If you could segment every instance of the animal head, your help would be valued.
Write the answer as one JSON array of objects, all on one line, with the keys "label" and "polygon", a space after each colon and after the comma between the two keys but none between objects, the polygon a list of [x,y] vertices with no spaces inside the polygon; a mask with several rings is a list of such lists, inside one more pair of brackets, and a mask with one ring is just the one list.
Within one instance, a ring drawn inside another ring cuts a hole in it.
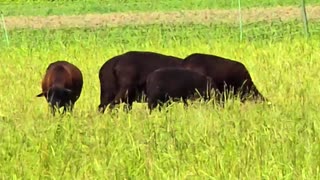
[{"label": "animal head", "polygon": [[71,96],[72,90],[66,88],[60,87],[51,87],[47,92],[43,92],[37,95],[37,97],[40,97],[45,96],[45,97],[50,105],[55,106],[61,107],[60,106],[63,104],[68,102],[65,101],[68,101],[70,94]]}]

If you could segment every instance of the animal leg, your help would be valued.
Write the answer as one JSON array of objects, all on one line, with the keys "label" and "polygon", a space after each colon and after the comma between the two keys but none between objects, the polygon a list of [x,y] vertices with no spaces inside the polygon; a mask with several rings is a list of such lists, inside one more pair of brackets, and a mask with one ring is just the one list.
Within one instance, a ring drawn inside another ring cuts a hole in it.
[{"label": "animal leg", "polygon": [[64,115],[67,111],[72,112],[73,110],[74,105],[75,104],[72,103],[64,105],[63,112]]},{"label": "animal leg", "polygon": [[129,91],[128,89],[127,100],[124,107],[125,108],[124,111],[126,112],[130,112],[128,111],[132,110],[132,106],[136,96],[134,95],[136,95],[134,90],[132,89],[130,89]]},{"label": "animal leg", "polygon": [[56,110],[55,106],[54,105],[50,105],[50,111],[53,116],[55,116]]},{"label": "animal leg", "polygon": [[129,103],[128,100],[128,92],[129,92],[128,88],[121,88],[117,94],[114,99],[110,104],[110,108],[114,108],[115,106],[116,105],[121,103],[122,102],[126,103],[126,105],[130,105],[125,108],[132,108],[129,106],[133,105]]},{"label": "animal leg", "polygon": [[71,103],[70,106],[70,112],[73,112],[74,104],[75,103]]},{"label": "animal leg", "polygon": [[202,93],[204,94],[203,97],[204,101],[207,102],[211,99],[211,95],[212,91],[211,89],[208,89]]},{"label": "animal leg", "polygon": [[188,106],[187,99],[186,98],[182,98],[184,104],[184,108],[187,108]]},{"label": "animal leg", "polygon": [[[104,113],[107,106],[114,100],[115,96],[115,94],[108,91],[108,93],[103,91],[101,93],[100,99],[100,103],[98,107],[98,110],[100,113]],[[114,106],[110,106],[110,109],[114,108],[112,107]]]},{"label": "animal leg", "polygon": [[63,106],[63,109],[62,114],[64,114],[68,111],[68,107],[67,106]]},{"label": "animal leg", "polygon": [[148,101],[149,114],[151,114],[152,110],[156,107],[157,107],[158,104],[157,101],[154,100],[149,98]]}]

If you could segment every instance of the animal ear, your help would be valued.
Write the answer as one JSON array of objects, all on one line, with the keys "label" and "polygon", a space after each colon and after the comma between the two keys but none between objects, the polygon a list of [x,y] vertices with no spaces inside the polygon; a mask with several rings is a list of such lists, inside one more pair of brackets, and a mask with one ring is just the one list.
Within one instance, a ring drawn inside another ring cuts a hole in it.
[{"label": "animal ear", "polygon": [[36,96],[36,97],[40,97],[44,95],[43,91],[42,93],[41,93],[37,95]]}]

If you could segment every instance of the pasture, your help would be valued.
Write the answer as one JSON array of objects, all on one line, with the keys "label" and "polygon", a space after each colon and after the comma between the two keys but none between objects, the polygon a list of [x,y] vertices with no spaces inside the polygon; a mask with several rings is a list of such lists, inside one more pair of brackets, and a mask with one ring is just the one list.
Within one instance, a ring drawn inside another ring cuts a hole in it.
[{"label": "pasture", "polygon": [[[320,71],[320,40],[319,21],[310,21],[311,36],[307,40],[301,32],[301,24],[298,20],[278,23],[259,22],[246,25],[242,43],[239,40],[239,26],[231,24],[158,24],[141,26],[60,28],[56,29],[12,29],[8,31],[10,45],[2,38],[0,42],[0,58],[1,62],[0,87],[0,176],[3,179],[32,179],[36,178],[61,179],[129,179],[133,178],[142,179],[240,179],[319,179],[320,173],[320,112],[320,87],[319,83]],[[154,111],[150,116],[146,103],[134,103],[132,111],[124,114],[120,106],[118,112],[101,114],[97,112],[100,94],[98,72],[102,64],[111,57],[130,50],[145,50],[183,57],[195,52],[214,54],[239,61],[245,64],[260,92],[271,101],[273,105],[247,103],[242,105],[237,101],[230,101],[225,108],[215,107],[211,104],[195,102],[185,110],[182,103],[175,103],[167,108],[167,111]],[[82,70],[84,81],[83,91],[74,108],[74,113],[61,117],[51,117],[45,99],[35,97],[41,90],[41,81],[48,64],[57,60],[66,60],[76,65]],[[1,28],[1,38],[5,34]]]}]

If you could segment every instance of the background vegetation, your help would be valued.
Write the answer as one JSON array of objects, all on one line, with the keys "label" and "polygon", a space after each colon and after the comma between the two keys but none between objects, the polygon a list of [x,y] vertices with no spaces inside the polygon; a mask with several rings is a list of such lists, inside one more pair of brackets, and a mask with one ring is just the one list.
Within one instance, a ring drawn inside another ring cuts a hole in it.
[{"label": "background vegetation", "polygon": [[[184,10],[209,9],[238,9],[238,0],[186,0],[182,1],[160,0],[162,1],[154,0],[110,0],[106,1],[102,0],[54,0],[56,1],[48,0],[2,0],[0,3],[1,9],[6,16],[23,15],[41,16],[56,15],[70,15],[92,13],[128,12],[144,12],[161,11]],[[268,7],[289,5],[298,6],[302,3],[298,0],[246,0],[241,2],[241,6],[244,8],[255,7]],[[308,0],[306,5],[320,4],[318,0]]]}]

